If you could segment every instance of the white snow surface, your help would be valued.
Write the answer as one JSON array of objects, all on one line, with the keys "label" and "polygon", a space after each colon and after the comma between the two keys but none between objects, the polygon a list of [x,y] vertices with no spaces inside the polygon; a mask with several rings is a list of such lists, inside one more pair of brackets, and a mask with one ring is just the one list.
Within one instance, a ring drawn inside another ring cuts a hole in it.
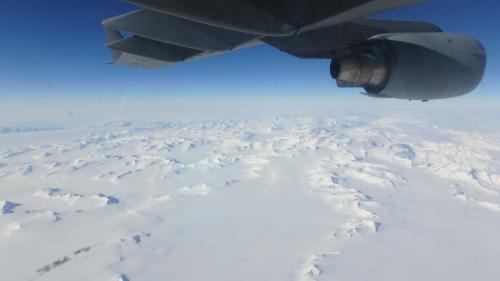
[{"label": "white snow surface", "polygon": [[0,280],[161,280],[184,281],[209,280],[225,281],[266,280],[281,281],[364,280],[500,280],[500,135],[447,128],[414,118],[373,118],[283,117],[145,123],[123,122],[62,127],[56,130],[12,128],[0,130]]}]

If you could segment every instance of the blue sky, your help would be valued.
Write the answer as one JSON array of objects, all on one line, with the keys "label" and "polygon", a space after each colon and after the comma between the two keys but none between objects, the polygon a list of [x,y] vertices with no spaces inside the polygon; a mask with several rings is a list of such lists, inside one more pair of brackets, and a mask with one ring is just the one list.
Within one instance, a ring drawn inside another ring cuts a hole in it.
[{"label": "blue sky", "polygon": [[[134,97],[149,96],[187,96],[240,95],[244,96],[291,95],[305,96],[310,95],[333,95],[346,96],[356,91],[338,90],[329,75],[329,62],[325,60],[299,60],[269,47],[263,46],[159,70],[144,70],[105,64],[111,60],[108,51],[103,47],[104,37],[100,23],[103,19],[129,11],[136,8],[118,0],[60,1],[52,0],[3,0],[0,15],[1,50],[0,55],[0,96],[19,99],[23,97],[76,97],[129,96]],[[497,78],[500,71],[500,60],[497,50],[500,45],[498,31],[500,24],[497,14],[500,3],[494,0],[471,1],[467,0],[432,0],[422,4],[384,13],[380,17],[424,20],[437,24],[447,31],[468,34],[482,41],[489,53],[489,63],[484,82],[476,91],[477,96],[495,96],[500,84]]]}]

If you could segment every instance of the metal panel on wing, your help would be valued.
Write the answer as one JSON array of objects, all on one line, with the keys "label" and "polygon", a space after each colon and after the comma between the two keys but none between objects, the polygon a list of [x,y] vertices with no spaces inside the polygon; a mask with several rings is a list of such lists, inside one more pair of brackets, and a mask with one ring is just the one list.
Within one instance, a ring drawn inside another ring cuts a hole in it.
[{"label": "metal panel on wing", "polygon": [[204,24],[237,31],[264,36],[289,36],[293,34],[297,31],[296,27],[270,13],[255,6],[244,0],[128,0],[126,1],[138,5],[177,17]]},{"label": "metal panel on wing", "polygon": [[298,57],[311,58],[332,58],[338,50],[363,42],[371,37],[381,33],[404,32],[441,32],[441,29],[435,25],[429,23],[418,21],[375,19],[358,19],[345,23],[311,31],[284,38],[280,37],[267,37],[262,39],[264,42]]},{"label": "metal panel on wing", "polygon": [[339,5],[344,2],[359,2],[349,8],[345,8],[341,11],[329,15],[321,18],[316,17],[315,19],[300,28],[299,33],[340,24],[352,20],[365,17],[388,10],[399,7],[423,2],[425,0],[383,0],[361,1],[356,1],[329,1],[334,5]]}]

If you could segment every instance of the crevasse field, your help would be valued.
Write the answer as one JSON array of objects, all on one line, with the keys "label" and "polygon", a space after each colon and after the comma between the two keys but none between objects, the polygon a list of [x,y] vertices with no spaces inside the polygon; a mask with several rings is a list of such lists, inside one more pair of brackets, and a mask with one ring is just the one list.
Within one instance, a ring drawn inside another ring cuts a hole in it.
[{"label": "crevasse field", "polygon": [[4,108],[0,134],[0,280],[107,280],[114,281],[161,280],[184,281],[209,280],[223,281],[266,280],[314,281],[423,280],[500,280],[500,127],[490,115],[473,114],[462,107],[453,110],[453,116],[432,105],[422,113],[426,105],[418,104],[412,112],[376,108],[376,102],[362,110],[317,110],[306,103],[307,113],[299,104],[286,109],[270,106],[266,113],[248,114],[251,110],[244,106],[224,114],[202,107],[142,108],[141,113],[130,108],[105,114],[37,108]]}]

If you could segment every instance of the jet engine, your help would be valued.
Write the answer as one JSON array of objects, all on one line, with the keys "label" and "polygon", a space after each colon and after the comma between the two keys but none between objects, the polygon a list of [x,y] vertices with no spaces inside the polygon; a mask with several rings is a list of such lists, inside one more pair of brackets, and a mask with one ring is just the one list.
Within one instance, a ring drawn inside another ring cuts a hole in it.
[{"label": "jet engine", "polygon": [[486,52],[482,45],[474,39],[459,34],[436,32],[428,32],[424,33],[400,33],[382,34],[372,37],[364,43],[350,50],[332,61],[331,66],[331,76],[337,80],[338,87],[357,87],[364,88],[368,96],[406,99],[423,101],[460,96],[470,92],[476,88],[482,79],[486,65]]}]

